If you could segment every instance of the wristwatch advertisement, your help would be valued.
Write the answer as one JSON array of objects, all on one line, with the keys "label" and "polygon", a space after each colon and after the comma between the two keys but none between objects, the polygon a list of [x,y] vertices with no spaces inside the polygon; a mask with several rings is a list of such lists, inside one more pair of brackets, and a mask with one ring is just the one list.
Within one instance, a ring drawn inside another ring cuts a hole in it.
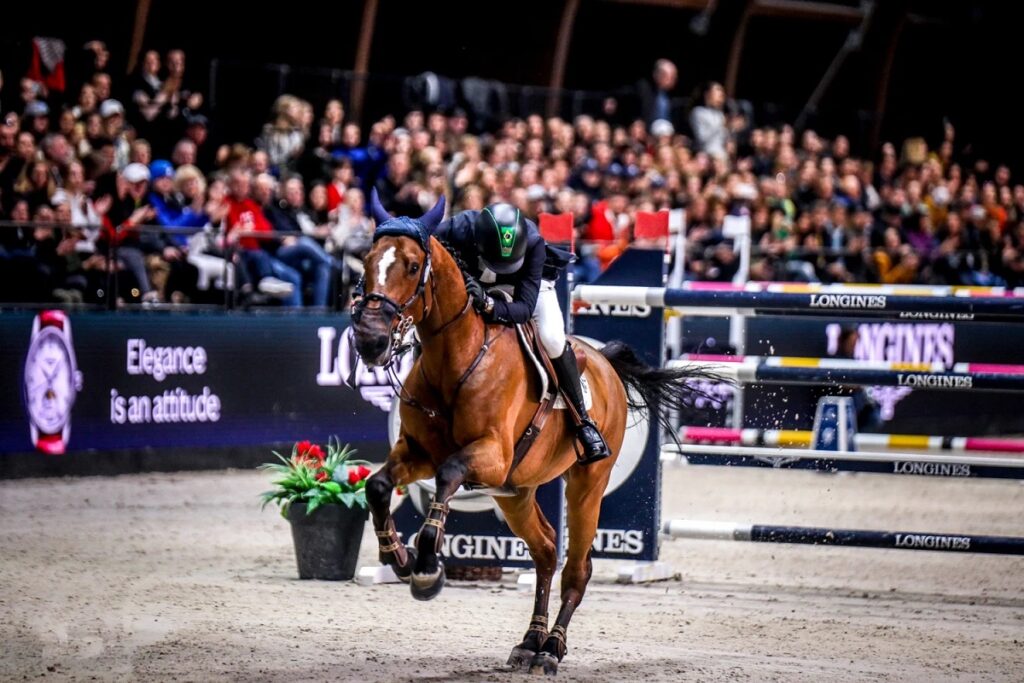
[{"label": "wristwatch advertisement", "polygon": [[82,373],[78,370],[72,339],[70,321],[66,314],[59,310],[41,311],[34,319],[29,348],[25,363],[23,382],[24,402],[29,418],[31,440],[37,451],[53,455],[64,454],[70,437],[71,413],[76,397],[82,386]]}]

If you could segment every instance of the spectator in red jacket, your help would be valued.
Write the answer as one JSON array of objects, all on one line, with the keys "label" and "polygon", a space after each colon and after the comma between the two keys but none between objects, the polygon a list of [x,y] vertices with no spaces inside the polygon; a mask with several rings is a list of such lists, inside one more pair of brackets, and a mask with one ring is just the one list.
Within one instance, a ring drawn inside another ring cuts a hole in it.
[{"label": "spectator in red jacket", "polygon": [[[262,240],[273,239],[271,224],[264,214],[262,207],[250,197],[251,179],[249,172],[243,169],[237,169],[231,173],[229,182],[228,213],[226,218],[227,244],[240,247],[239,258],[244,269],[260,292],[283,299],[287,306],[302,306],[301,278],[298,272],[272,256],[261,247]],[[250,233],[268,233],[266,237],[254,235]]]}]

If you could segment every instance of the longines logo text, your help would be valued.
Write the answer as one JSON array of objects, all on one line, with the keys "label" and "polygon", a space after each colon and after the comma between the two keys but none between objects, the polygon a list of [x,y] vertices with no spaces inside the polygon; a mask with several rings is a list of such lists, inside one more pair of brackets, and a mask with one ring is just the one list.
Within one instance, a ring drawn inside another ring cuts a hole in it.
[{"label": "longines logo text", "polygon": [[906,534],[896,533],[895,547],[900,548],[940,550],[961,550],[966,551],[970,550],[970,537],[921,534]]},{"label": "longines logo text", "polygon": [[922,374],[898,373],[897,376],[899,386],[903,386],[917,388],[940,388],[971,389],[973,386],[973,377],[965,375],[936,375]]},{"label": "longines logo text", "polygon": [[[860,360],[906,363],[941,363],[944,368],[951,368],[954,363],[954,351],[955,329],[951,323],[865,323],[857,326],[858,338],[853,358]],[[889,421],[893,418],[896,404],[912,392],[912,387],[921,385],[904,384],[903,386],[868,388],[869,393],[880,405],[882,418]],[[829,356],[837,354],[842,327],[834,323],[825,326]]]},{"label": "longines logo text", "polygon": [[893,463],[893,472],[897,474],[906,474],[955,477],[970,477],[972,473],[969,464],[963,463],[933,463],[911,462],[901,462],[897,461]]},{"label": "longines logo text", "polygon": [[593,544],[593,550],[600,552],[627,555],[638,555],[644,551],[643,532],[637,529],[598,529]]},{"label": "longines logo text", "polygon": [[958,313],[948,312],[932,312],[910,311],[906,311],[899,314],[900,319],[917,320],[940,320],[969,321],[975,319],[975,314],[963,312]]},{"label": "longines logo text", "polygon": [[527,546],[521,539],[509,536],[470,535],[463,534],[445,535],[443,541],[442,554],[459,559],[474,559],[528,561],[531,559]]},{"label": "longines logo text", "polygon": [[[458,559],[530,561],[530,557],[528,549],[524,542],[516,537],[483,535],[453,534],[444,536],[442,554]],[[643,531],[634,529],[598,529],[593,546],[594,551],[626,555],[638,555],[644,551]]]},{"label": "longines logo text", "polygon": [[[333,327],[319,327],[317,332],[320,350],[320,361],[315,383],[320,386],[339,386],[344,385],[358,390],[363,399],[385,411],[389,411],[396,393],[384,368],[368,368],[359,358],[352,343],[352,327],[346,328],[339,338],[338,331]],[[413,362],[412,353],[407,353],[398,362],[398,376],[401,381],[405,380]]]},{"label": "longines logo text", "polygon": [[650,316],[652,312],[652,307],[647,305],[594,304],[587,304],[589,305],[580,306],[573,311],[575,315],[605,316],[620,317],[629,317],[646,318]]},{"label": "longines logo text", "polygon": [[811,294],[810,299],[810,307],[815,308],[844,308],[867,309],[885,309],[887,304],[887,297],[883,295],[830,294]]}]

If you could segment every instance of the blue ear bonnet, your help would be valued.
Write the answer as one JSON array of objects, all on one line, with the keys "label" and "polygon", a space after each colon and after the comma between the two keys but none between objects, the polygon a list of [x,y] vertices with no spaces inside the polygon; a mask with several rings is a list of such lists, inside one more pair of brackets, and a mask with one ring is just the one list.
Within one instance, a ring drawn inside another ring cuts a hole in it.
[{"label": "blue ear bonnet", "polygon": [[416,240],[425,253],[429,255],[430,251],[429,243],[431,235],[443,219],[445,207],[445,199],[443,194],[438,200],[435,206],[418,219],[407,217],[392,217],[384,208],[380,202],[376,187],[371,191],[370,202],[370,211],[377,224],[373,237],[374,242],[383,236],[393,236],[406,237]]},{"label": "blue ear bonnet", "polygon": [[382,237],[389,236],[407,237],[416,240],[425,253],[429,253],[429,241],[431,234],[430,230],[419,220],[403,216],[392,218],[378,225],[373,234],[373,241],[375,242]]}]

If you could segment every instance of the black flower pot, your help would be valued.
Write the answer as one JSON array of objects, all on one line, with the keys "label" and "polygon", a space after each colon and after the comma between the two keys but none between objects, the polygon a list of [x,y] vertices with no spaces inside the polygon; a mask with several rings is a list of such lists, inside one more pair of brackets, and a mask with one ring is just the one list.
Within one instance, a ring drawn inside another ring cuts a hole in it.
[{"label": "black flower pot", "polygon": [[305,503],[297,503],[290,506],[287,517],[291,527],[300,579],[339,580],[350,580],[354,577],[365,523],[368,517],[368,510],[357,506],[351,508],[341,505],[327,505],[319,507],[307,516]]}]

